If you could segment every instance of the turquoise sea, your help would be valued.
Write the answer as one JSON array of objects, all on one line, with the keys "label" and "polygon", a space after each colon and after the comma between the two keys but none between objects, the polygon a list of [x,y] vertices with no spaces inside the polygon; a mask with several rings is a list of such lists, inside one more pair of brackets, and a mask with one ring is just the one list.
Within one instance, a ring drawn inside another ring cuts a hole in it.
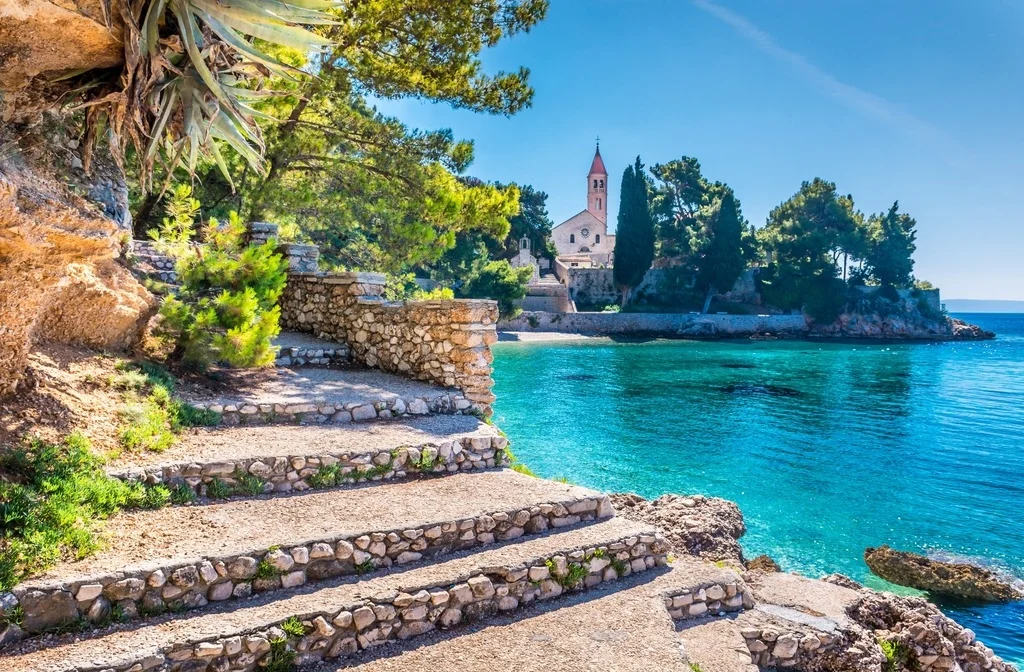
[{"label": "turquoise sea", "polygon": [[[742,508],[748,531],[742,542],[748,557],[767,552],[786,569],[815,577],[838,571],[877,588],[894,588],[871,575],[861,557],[865,548],[886,543],[899,549],[972,558],[1024,578],[1024,315],[959,315],[999,334],[997,340],[977,343],[882,344],[793,341],[672,341],[620,342],[604,339],[555,343],[500,343],[495,346],[496,423],[508,433],[518,457],[545,478],[564,476],[574,483],[609,491],[633,491],[652,498],[665,493],[700,493],[734,500]],[[1024,664],[1024,603],[989,605],[943,602],[939,605],[1008,661]]]}]

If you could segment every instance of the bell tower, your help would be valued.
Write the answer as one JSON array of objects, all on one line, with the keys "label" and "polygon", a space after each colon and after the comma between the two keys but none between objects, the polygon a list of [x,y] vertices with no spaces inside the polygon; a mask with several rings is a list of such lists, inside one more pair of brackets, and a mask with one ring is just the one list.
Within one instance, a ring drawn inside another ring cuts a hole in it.
[{"label": "bell tower", "polygon": [[587,180],[588,189],[587,204],[587,209],[604,224],[607,225],[607,173],[601,156],[598,142]]}]

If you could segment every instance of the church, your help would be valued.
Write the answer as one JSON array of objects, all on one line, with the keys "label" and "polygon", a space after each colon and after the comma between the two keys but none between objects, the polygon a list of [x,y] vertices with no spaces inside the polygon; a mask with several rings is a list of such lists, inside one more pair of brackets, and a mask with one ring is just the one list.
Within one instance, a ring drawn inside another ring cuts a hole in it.
[{"label": "church", "polygon": [[608,175],[603,162],[598,144],[587,178],[587,208],[553,228],[551,234],[551,239],[556,249],[559,261],[567,267],[593,268],[612,265],[615,240],[615,235],[607,232],[607,189]]}]

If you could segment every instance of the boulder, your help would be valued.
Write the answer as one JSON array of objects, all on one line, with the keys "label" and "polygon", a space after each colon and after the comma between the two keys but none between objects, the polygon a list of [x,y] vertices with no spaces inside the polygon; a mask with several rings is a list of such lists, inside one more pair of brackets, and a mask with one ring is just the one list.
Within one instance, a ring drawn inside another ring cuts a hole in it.
[{"label": "boulder", "polygon": [[744,561],[738,540],[746,532],[742,514],[735,503],[722,499],[697,495],[689,496],[669,494],[652,501],[635,494],[619,493],[610,495],[613,506],[618,514],[626,518],[658,527],[677,553],[692,555],[715,561]]},{"label": "boulder", "polygon": [[914,588],[932,593],[983,601],[1002,602],[1024,599],[1023,593],[991,570],[968,563],[947,562],[930,559],[924,556],[895,550],[884,545],[878,548],[868,548],[865,552],[865,561],[871,571],[880,577],[895,584]]},{"label": "boulder", "polygon": [[755,570],[765,572],[780,572],[781,570],[779,564],[766,554],[762,554],[752,559],[746,563],[746,568],[749,570]]}]

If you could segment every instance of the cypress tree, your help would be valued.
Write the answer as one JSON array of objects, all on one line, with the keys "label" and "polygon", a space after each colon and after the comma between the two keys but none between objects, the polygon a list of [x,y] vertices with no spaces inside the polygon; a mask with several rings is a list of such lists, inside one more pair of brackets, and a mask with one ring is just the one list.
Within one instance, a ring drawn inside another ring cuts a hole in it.
[{"label": "cypress tree", "polygon": [[647,180],[643,172],[643,165],[638,155],[634,166],[627,167],[624,172],[621,185],[619,210],[614,253],[613,275],[616,285],[622,293],[622,306],[627,303],[631,291],[641,283],[646,273],[650,268],[654,257],[654,223],[650,212]]},{"label": "cypress tree", "polygon": [[717,211],[712,215],[708,227],[708,242],[699,263],[696,281],[697,287],[706,293],[702,313],[707,313],[713,295],[717,292],[723,293],[729,291],[733,286],[745,267],[742,243],[743,227],[738,215],[734,196],[729,191],[721,200]]}]

